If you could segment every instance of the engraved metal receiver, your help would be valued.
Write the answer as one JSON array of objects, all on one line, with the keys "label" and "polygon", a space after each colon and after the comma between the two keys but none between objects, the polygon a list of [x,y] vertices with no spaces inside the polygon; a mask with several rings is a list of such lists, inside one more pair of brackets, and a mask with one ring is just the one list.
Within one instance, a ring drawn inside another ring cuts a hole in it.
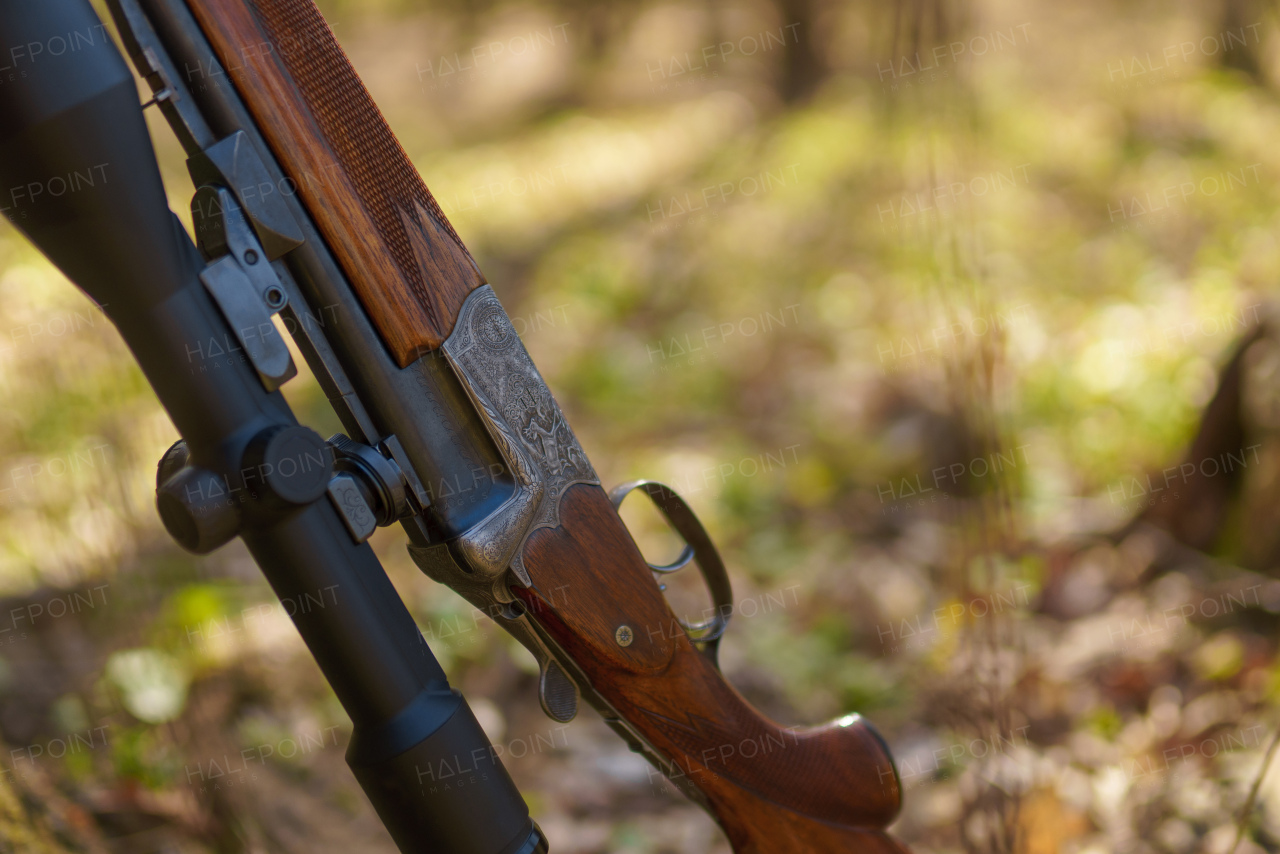
[{"label": "engraved metal receiver", "polygon": [[[449,584],[476,605],[494,616],[534,654],[540,665],[539,697],[545,712],[556,721],[568,721],[576,715],[578,687],[586,684],[579,673],[572,677],[565,671],[573,665],[555,652],[555,646],[522,611],[509,590],[510,583],[529,588],[532,582],[521,558],[525,542],[536,530],[560,525],[559,502],[567,489],[576,484],[599,485],[600,481],[493,290],[487,284],[471,293],[460,311],[456,327],[441,349],[516,479],[517,492],[489,516],[459,536],[444,542],[408,547],[413,560],[429,577]],[[610,495],[616,509],[635,489],[646,493],[686,543],[678,560],[666,566],[649,565],[661,577],[697,563],[712,596],[712,617],[699,622],[677,621],[698,649],[718,666],[718,646],[734,607],[730,580],[716,548],[693,510],[669,486],[641,479],[619,486]],[[493,603],[510,603],[505,609]]]},{"label": "engraved metal receiver", "polygon": [[516,492],[489,516],[459,536],[444,543],[410,548],[414,558],[433,578],[451,563],[461,570],[492,582],[496,600],[510,602],[506,574],[508,568],[524,587],[532,583],[521,561],[521,546],[535,529],[559,525],[558,503],[567,487],[579,483],[599,485],[600,481],[492,289],[487,285],[473,291],[460,310],[457,325],[441,349],[516,481]]},{"label": "engraved metal receiver", "polygon": [[535,529],[559,525],[558,503],[566,488],[577,483],[599,484],[599,480],[491,287],[486,285],[472,292],[460,311],[456,327],[442,349],[516,478],[518,492],[489,518],[455,541],[473,570],[489,575],[501,573],[508,565],[526,586],[531,584],[520,557],[520,546]]}]

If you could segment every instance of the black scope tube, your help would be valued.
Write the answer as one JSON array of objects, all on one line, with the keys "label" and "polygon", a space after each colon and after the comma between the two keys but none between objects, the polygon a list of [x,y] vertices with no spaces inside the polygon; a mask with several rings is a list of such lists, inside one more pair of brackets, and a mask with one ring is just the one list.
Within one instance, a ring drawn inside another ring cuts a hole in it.
[{"label": "black scope tube", "polygon": [[[446,361],[431,352],[403,369],[394,361],[303,204],[295,181],[286,175],[236,90],[236,84],[254,86],[243,70],[224,69],[184,0],[136,0],[173,64],[178,80],[172,81],[196,107],[214,137],[221,139],[241,131],[249,138],[270,178],[270,189],[291,212],[306,241],[281,259],[309,302],[312,314],[321,318],[335,312],[339,320],[325,329],[325,336],[379,431],[396,436],[431,497],[430,517],[446,538],[459,535],[485,520],[516,493],[515,480]],[[107,0],[113,11],[120,4]]]},{"label": "black scope tube", "polygon": [[[233,485],[242,484],[246,453],[257,436],[298,424],[280,392],[268,392],[246,360],[227,359],[213,367],[192,365],[200,342],[231,340],[233,331],[198,278],[205,263],[168,206],[130,72],[88,0],[0,0],[0,55],[10,60],[12,78],[0,86],[0,211],[103,309],[117,327],[186,442],[191,461]],[[468,705],[449,683],[369,545],[354,543],[327,497],[287,510],[250,496],[243,502],[242,536],[281,602],[294,601],[291,618],[354,724],[347,760],[402,853],[525,854],[546,850],[546,842]],[[469,768],[464,786],[443,781],[443,769]]]}]

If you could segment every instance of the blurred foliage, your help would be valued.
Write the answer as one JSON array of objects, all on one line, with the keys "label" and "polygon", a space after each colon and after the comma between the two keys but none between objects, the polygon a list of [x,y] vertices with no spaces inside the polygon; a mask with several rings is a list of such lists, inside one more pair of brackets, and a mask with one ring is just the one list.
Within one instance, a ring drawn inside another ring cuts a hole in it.
[{"label": "blurred foliage", "polygon": [[[1221,840],[1260,757],[1260,743],[1178,783],[1216,806],[1164,813],[1121,763],[1173,734],[1214,732],[1184,720],[1236,721],[1275,692],[1278,657],[1267,628],[1197,625],[1125,664],[1095,649],[1117,619],[1182,604],[1212,575],[1168,575],[1146,601],[1114,582],[1149,565],[1132,547],[1074,545],[1118,528],[1140,509],[1122,484],[1178,462],[1237,340],[1270,313],[1280,266],[1278,74],[1274,14],[1243,0],[1178,5],[1026,2],[851,4],[814,0],[594,4],[327,0],[319,4],[433,192],[490,279],[607,485],[642,475],[672,483],[700,513],[731,566],[739,603],[722,655],[726,672],[749,699],[778,720],[817,722],[857,709],[875,718],[897,748],[909,793],[903,834],[931,850],[999,850],[997,829],[1019,839],[1018,850],[1140,850],[1186,851],[1212,830]],[[0,647],[0,700],[28,711],[0,717],[6,739],[19,742],[110,724],[111,750],[67,756],[66,779],[131,782],[162,794],[128,802],[226,850],[290,850],[255,813],[255,796],[193,786],[210,758],[348,724],[241,546],[197,562],[168,543],[153,509],[154,463],[177,436],[112,326],[9,227],[0,238],[0,592],[19,598],[107,583],[102,610],[87,615],[86,666],[32,689],[47,660]],[[429,584],[408,561],[399,531],[383,530],[374,544],[438,655],[494,733],[533,708],[533,660],[451,593]],[[601,817],[599,790],[645,777],[574,726],[596,762],[574,747],[579,786],[515,769],[545,824],[587,851],[712,851],[714,831],[697,816],[658,826],[616,805]],[[951,747],[1005,738],[1031,720],[1040,739],[1036,759],[990,773],[1023,786],[1022,812],[997,809]],[[189,187],[177,145],[152,109],[149,114],[173,208],[189,224]],[[335,754],[263,760],[297,786],[345,779]],[[320,389],[306,372],[285,390],[305,423],[337,430]],[[1115,597],[1045,618],[1050,594],[1098,576]],[[655,515],[626,511],[651,558],[672,550]],[[319,799],[358,829],[363,801],[334,781]],[[1269,788],[1256,838],[1280,839],[1280,787]],[[937,749],[951,758],[912,774]],[[1056,790],[1026,768],[1061,778]]]}]

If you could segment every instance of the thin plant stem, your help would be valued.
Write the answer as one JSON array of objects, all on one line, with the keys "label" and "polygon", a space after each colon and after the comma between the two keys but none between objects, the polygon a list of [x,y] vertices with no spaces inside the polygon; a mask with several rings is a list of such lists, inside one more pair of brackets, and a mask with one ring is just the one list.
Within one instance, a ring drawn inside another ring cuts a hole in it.
[{"label": "thin plant stem", "polygon": [[1255,804],[1258,793],[1280,740],[1280,727],[1273,736],[1264,757],[1262,764],[1254,781],[1237,823],[1237,831],[1234,842],[1227,854],[1234,854],[1241,843],[1247,822]]}]

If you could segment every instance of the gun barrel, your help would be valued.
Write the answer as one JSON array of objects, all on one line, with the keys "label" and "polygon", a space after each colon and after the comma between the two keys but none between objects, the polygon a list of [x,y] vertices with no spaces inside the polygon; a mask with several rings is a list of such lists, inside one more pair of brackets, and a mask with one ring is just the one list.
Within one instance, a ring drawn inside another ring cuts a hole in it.
[{"label": "gun barrel", "polygon": [[[178,79],[168,82],[193,104],[216,140],[242,132],[259,156],[267,173],[266,187],[231,187],[235,191],[275,194],[284,202],[304,236],[303,243],[283,257],[284,275],[296,283],[300,298],[295,304],[309,313],[296,324],[298,342],[349,433],[370,443],[395,435],[430,499],[433,520],[443,537],[456,536],[474,527],[511,499],[516,490],[515,481],[448,365],[431,353],[402,366],[388,347],[358,292],[364,271],[347,272],[306,205],[303,190],[309,183],[307,175],[291,173],[278,159],[236,87],[234,78],[244,72],[225,68],[184,0],[110,0],[109,4],[122,30],[127,29],[126,6],[139,9],[172,61]],[[330,384],[331,367],[308,349],[307,332],[315,332],[316,345],[330,348],[346,380]],[[139,44],[126,41],[140,69],[150,61]],[[351,412],[354,401],[364,402],[368,417]]]},{"label": "gun barrel", "polygon": [[[286,501],[253,484],[247,465],[264,440],[283,431],[303,432],[279,390],[270,391],[247,361],[228,358],[211,367],[192,363],[201,342],[232,340],[236,332],[201,279],[206,263],[170,210],[130,73],[88,0],[4,1],[0,3],[0,42],[24,56],[21,78],[0,88],[0,188],[7,217],[70,278],[103,307],[121,333],[186,442],[186,458],[228,490],[217,503],[234,505],[240,533],[279,598],[292,603],[291,618],[354,724],[347,759],[396,842],[405,853],[441,849],[462,854],[529,854],[546,846],[518,791],[461,695],[454,691],[367,542],[357,545],[323,492],[311,498],[285,489]],[[465,760],[478,772],[466,787],[439,784],[440,767],[455,769]]]}]

